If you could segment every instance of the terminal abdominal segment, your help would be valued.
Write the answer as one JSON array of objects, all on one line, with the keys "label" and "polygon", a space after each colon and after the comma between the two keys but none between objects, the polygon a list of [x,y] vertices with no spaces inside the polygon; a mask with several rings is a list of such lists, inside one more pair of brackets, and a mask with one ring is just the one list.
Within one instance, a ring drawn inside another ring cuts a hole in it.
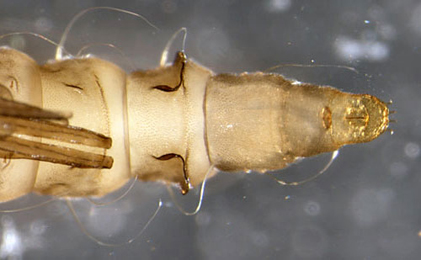
[{"label": "terminal abdominal segment", "polygon": [[66,197],[102,196],[118,189],[134,177],[142,181],[159,181],[178,185],[184,195],[191,188],[203,182],[210,168],[226,171],[241,171],[254,170],[260,172],[284,168],[299,158],[337,150],[344,145],[371,141],[379,136],[389,127],[389,110],[386,103],[371,95],[345,93],[334,88],[290,81],[280,75],[267,73],[217,74],[187,58],[183,52],[178,53],[173,64],[146,71],[137,71],[128,75],[113,63],[93,57],[56,60],[40,66],[27,54],[3,46],[0,50],[0,180],[0,202],[9,201],[31,192]]}]

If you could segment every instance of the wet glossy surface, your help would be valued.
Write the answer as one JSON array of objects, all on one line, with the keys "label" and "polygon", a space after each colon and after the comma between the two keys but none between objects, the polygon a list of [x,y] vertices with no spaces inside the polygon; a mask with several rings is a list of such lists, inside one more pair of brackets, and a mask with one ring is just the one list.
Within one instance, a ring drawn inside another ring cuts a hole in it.
[{"label": "wet glossy surface", "polygon": [[[157,33],[138,19],[106,11],[96,11],[80,20],[70,34],[66,46],[73,54],[88,43],[114,43],[132,60],[135,68],[147,69],[158,66],[161,52],[170,36],[183,25],[188,28],[186,51],[188,56],[218,72],[235,72],[264,70],[280,63],[349,65],[357,69],[359,74],[337,68],[282,68],[280,73],[303,82],[331,85],[344,91],[373,94],[384,100],[393,99],[397,122],[391,125],[395,135],[385,134],[371,143],[345,147],[335,162],[322,177],[298,187],[281,187],[270,178],[256,174],[235,176],[222,174],[209,182],[202,210],[196,216],[186,217],[178,211],[161,185],[138,183],[125,199],[108,207],[98,209],[85,202],[74,202],[83,222],[93,234],[105,241],[118,243],[135,235],[155,209],[158,198],[162,197],[165,205],[144,234],[130,245],[117,248],[107,248],[96,245],[81,232],[62,200],[43,207],[19,213],[0,215],[1,242],[0,258],[11,256],[28,259],[62,257],[87,259],[128,258],[156,259],[166,257],[174,259],[214,259],[218,258],[245,259],[265,258],[272,259],[416,259],[420,253],[421,212],[419,205],[421,179],[419,175],[420,161],[421,115],[419,81],[421,26],[421,5],[415,2],[387,1],[377,4],[365,1],[319,1],[307,2],[283,0],[251,1],[228,1],[218,5],[207,1],[181,2],[168,0],[157,3],[153,1],[128,1],[118,5],[111,1],[81,1],[49,3],[41,1],[5,3],[0,4],[0,33],[23,31],[37,32],[57,41],[69,20],[79,11],[92,6],[109,5],[141,13],[161,29]],[[14,37],[1,41],[29,54],[41,63],[54,57],[54,47],[40,40],[29,37]],[[300,180],[318,172],[329,159],[329,155],[295,165],[279,174],[286,180]],[[130,71],[132,65],[117,51],[106,47],[94,46],[87,50],[119,64]],[[23,207],[44,199],[33,195],[1,207],[5,209]],[[178,198],[193,204],[195,198]]]}]

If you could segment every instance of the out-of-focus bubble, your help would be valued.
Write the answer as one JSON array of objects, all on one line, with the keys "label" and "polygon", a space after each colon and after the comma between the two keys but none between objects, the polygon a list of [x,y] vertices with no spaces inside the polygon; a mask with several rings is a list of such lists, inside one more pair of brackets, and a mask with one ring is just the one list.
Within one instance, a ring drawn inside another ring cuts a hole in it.
[{"label": "out-of-focus bubble", "polygon": [[412,159],[414,159],[418,157],[420,153],[420,148],[418,144],[411,142],[410,142],[406,144],[404,149],[406,156]]},{"label": "out-of-focus bubble", "polygon": [[261,231],[257,232],[253,232],[255,233],[251,235],[251,239],[253,244],[259,247],[266,247],[269,243],[269,239],[266,233]]},{"label": "out-of-focus bubble", "polygon": [[327,236],[324,231],[320,227],[314,226],[310,226],[308,227],[301,227],[296,230],[292,236],[292,247],[294,251],[298,256],[303,257],[309,257],[314,258],[323,256],[328,250],[328,245]]},{"label": "out-of-focus bubble", "polygon": [[319,203],[315,201],[309,201],[304,205],[304,209],[305,213],[311,216],[315,216],[319,215],[321,211],[321,207]]},{"label": "out-of-focus bubble", "polygon": [[26,45],[26,41],[24,37],[21,35],[14,35],[12,36],[11,36],[8,44],[10,47],[15,49],[22,50],[24,49]]},{"label": "out-of-focus bubble", "polygon": [[408,167],[405,163],[401,162],[395,162],[391,163],[389,168],[390,170],[391,175],[396,178],[401,179],[405,177],[408,173]]},{"label": "out-of-focus bubble", "polygon": [[90,209],[88,221],[86,222],[88,227],[91,229],[94,234],[100,237],[105,237],[111,234],[116,234],[123,229],[128,225],[127,220],[127,215],[122,212],[119,209],[107,207],[100,207],[98,208]]},{"label": "out-of-focus bubble", "polygon": [[417,4],[419,5],[412,9],[412,13],[409,15],[411,16],[410,21],[410,25],[413,31],[419,35],[421,35],[421,4]]},{"label": "out-of-focus bubble", "polygon": [[389,46],[385,43],[380,41],[370,40],[358,40],[347,37],[340,36],[335,40],[334,47],[336,53],[339,58],[345,61],[366,60],[376,62],[384,61],[388,58],[390,54],[390,50]]},{"label": "out-of-focus bubble", "polygon": [[175,207],[174,206],[174,203],[170,201],[166,201],[168,202],[164,202],[164,207],[171,208]]},{"label": "out-of-focus bubble", "polygon": [[21,259],[24,251],[24,247],[22,244],[22,240],[18,232],[16,231],[14,222],[13,222],[12,218],[6,215],[7,216],[2,216],[1,221],[1,230],[2,234],[1,235],[0,256],[1,259]]},{"label": "out-of-focus bubble", "polygon": [[208,213],[204,211],[200,211],[195,217],[196,224],[199,226],[208,226],[211,221],[211,215]]},{"label": "out-of-focus bubble", "polygon": [[53,22],[49,19],[45,17],[40,17],[35,21],[35,25],[34,25],[37,32],[44,33],[50,32],[53,27]]},{"label": "out-of-focus bubble", "polygon": [[380,35],[383,39],[390,40],[395,40],[397,35],[397,33],[396,28],[389,24],[382,24],[380,25],[378,30]]},{"label": "out-of-focus bubble", "polygon": [[383,229],[379,232],[379,239],[377,242],[377,247],[381,249],[385,253],[388,255],[388,259],[414,259],[412,254],[419,246],[419,241],[416,239],[417,233],[410,224],[405,223],[402,221],[395,222],[389,223],[387,228]]},{"label": "out-of-focus bubble", "polygon": [[292,3],[291,0],[269,0],[266,4],[266,10],[269,12],[284,12],[291,8]]},{"label": "out-of-focus bubble", "polygon": [[37,220],[35,221],[33,221],[30,226],[31,233],[36,236],[41,235],[46,232],[47,226],[43,221]]},{"label": "out-of-focus bubble", "polygon": [[387,189],[376,190],[372,189],[368,189],[357,192],[353,197],[350,204],[351,215],[356,223],[361,226],[369,226],[385,218],[390,210],[392,202],[395,196],[395,192],[391,190]]},{"label": "out-of-focus bubble", "polygon": [[161,5],[162,7],[163,12],[168,13],[173,13],[178,10],[177,9],[178,7],[176,2],[172,0],[167,0],[163,1]]},{"label": "out-of-focus bubble", "polygon": [[[48,207],[48,212],[49,216],[56,217],[60,217],[64,216],[68,214],[68,208],[64,201],[65,200],[58,200],[57,202],[53,203]],[[72,199],[72,201],[80,201],[77,199]]]},{"label": "out-of-focus bubble", "polygon": [[216,62],[220,62],[225,61],[226,55],[230,49],[230,43],[229,38],[226,33],[226,32],[222,30],[223,26],[215,28],[200,31],[198,35],[198,40],[197,44],[203,52],[201,55],[203,60],[210,60]]}]

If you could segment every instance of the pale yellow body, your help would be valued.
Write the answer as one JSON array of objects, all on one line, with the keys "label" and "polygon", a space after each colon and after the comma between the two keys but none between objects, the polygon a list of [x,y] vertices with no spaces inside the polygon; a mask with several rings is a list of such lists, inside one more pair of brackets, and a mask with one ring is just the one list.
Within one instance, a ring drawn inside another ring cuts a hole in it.
[{"label": "pale yellow body", "polygon": [[[35,130],[13,131],[21,117],[8,114],[0,118],[0,145],[0,155],[5,158],[0,173],[0,201],[8,201],[33,191],[51,195],[76,197],[104,195],[119,188],[136,175],[139,180],[179,184],[185,194],[191,186],[200,184],[211,166],[227,171],[250,170],[264,171],[283,168],[298,158],[336,150],[346,144],[371,141],[388,128],[388,107],[374,96],[343,93],[333,88],[310,85],[296,85],[279,75],[261,73],[234,75],[216,75],[209,70],[185,58],[184,53],[179,53],[173,65],[152,70],[135,72],[128,75],[114,64],[97,58],[70,59],[39,65],[25,54],[8,48],[0,48],[0,88],[2,97],[50,111],[72,112],[69,125],[83,128],[112,138],[112,146],[89,145],[87,139],[79,143],[72,137],[63,143],[59,130],[56,138],[48,139],[48,132],[40,137]],[[49,127],[63,128],[77,134],[83,130],[66,126],[49,119]],[[31,140],[30,147],[10,149],[17,140]],[[47,157],[37,143],[47,144],[53,149]],[[92,165],[82,161],[89,155],[99,158],[99,162]],[[35,120],[30,116],[22,122],[41,124],[44,120]],[[68,161],[62,158],[63,153],[65,158],[68,148],[72,148]]]}]

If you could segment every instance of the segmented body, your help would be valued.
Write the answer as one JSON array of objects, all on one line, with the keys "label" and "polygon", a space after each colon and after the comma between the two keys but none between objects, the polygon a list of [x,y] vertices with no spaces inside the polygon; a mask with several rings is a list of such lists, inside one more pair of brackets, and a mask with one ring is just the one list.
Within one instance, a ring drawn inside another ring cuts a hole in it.
[{"label": "segmented body", "polygon": [[[283,168],[299,158],[337,150],[343,145],[371,141],[388,129],[389,111],[385,103],[370,95],[345,93],[333,88],[292,82],[277,74],[256,73],[230,74],[216,74],[186,58],[184,53],[179,53],[172,65],[146,71],[137,71],[128,75],[114,64],[97,58],[78,58],[56,61],[40,66],[27,55],[9,48],[1,48],[0,53],[0,93],[3,98],[0,103],[5,107],[0,113],[0,154],[4,159],[0,174],[0,201],[8,201],[33,191],[38,193],[70,197],[101,196],[119,188],[134,176],[143,181],[159,181],[178,184],[183,193],[202,182],[211,167],[227,171],[254,170],[262,172]],[[71,112],[71,117],[56,112]]]}]

